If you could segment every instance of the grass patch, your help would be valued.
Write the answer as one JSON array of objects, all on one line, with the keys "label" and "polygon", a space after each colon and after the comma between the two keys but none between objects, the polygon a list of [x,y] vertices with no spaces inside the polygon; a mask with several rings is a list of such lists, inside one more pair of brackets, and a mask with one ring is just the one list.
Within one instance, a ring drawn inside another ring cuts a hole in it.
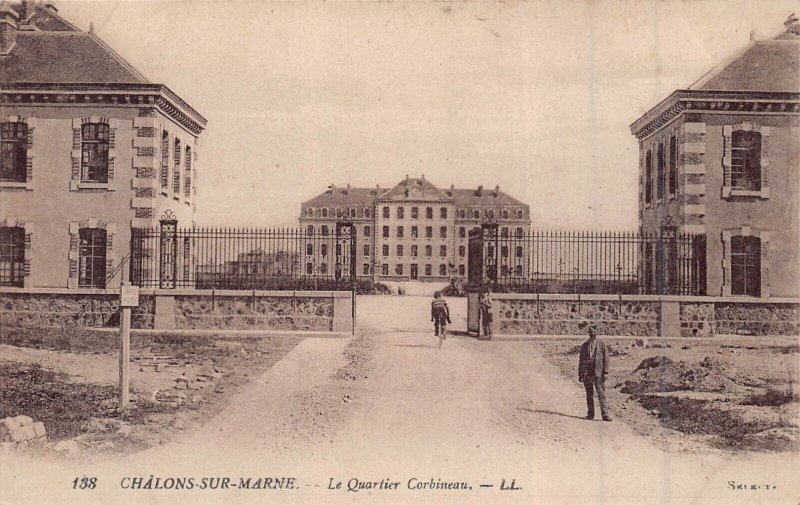
[{"label": "grass patch", "polygon": [[40,349],[75,352],[109,352],[115,350],[117,345],[116,334],[87,328],[74,327],[56,328],[38,328],[18,327],[16,328],[0,328],[0,344]]},{"label": "grass patch", "polygon": [[777,407],[794,401],[798,401],[798,397],[790,389],[786,390],[770,389],[762,393],[758,393],[752,394],[744,399],[740,404],[742,405],[763,406],[772,406]]}]

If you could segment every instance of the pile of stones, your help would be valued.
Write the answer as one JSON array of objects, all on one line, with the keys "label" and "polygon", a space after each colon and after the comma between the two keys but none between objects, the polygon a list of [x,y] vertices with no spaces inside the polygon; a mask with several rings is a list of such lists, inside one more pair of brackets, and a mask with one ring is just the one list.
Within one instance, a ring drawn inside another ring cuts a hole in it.
[{"label": "pile of stones", "polygon": [[0,421],[0,443],[14,445],[43,444],[47,442],[47,436],[45,426],[43,422],[34,422],[30,416],[20,415],[15,417],[7,417]]}]

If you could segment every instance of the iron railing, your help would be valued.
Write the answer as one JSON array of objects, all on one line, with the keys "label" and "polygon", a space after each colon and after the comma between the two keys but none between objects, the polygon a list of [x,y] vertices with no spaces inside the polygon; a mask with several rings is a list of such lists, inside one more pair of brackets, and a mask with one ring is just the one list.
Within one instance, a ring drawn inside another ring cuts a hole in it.
[{"label": "iron railing", "polygon": [[144,288],[249,289],[289,289],[330,290],[351,289],[356,280],[371,280],[371,277],[355,277],[353,226],[336,226],[330,235],[309,234],[299,229],[190,228],[180,229],[174,221],[162,221],[158,228],[133,228],[131,240],[130,278],[132,283]]},{"label": "iron railing", "polygon": [[671,229],[652,234],[640,234],[632,232],[580,231],[550,231],[536,230],[520,234],[501,235],[495,227],[485,226],[480,230],[475,230],[470,237],[470,285],[487,285],[497,290],[538,293],[637,294],[705,295],[705,235],[680,235]]}]

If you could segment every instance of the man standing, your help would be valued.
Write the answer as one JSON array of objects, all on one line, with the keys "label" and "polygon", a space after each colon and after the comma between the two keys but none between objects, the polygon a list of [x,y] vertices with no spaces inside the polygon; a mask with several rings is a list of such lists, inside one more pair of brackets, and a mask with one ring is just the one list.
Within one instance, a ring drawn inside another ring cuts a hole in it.
[{"label": "man standing", "polygon": [[594,410],[593,389],[596,389],[603,421],[612,421],[607,411],[604,384],[609,368],[609,353],[606,344],[601,340],[597,340],[597,331],[595,326],[590,326],[588,331],[589,339],[581,345],[579,357],[578,378],[584,385],[586,393],[587,409],[587,419],[594,420]]},{"label": "man standing", "polygon": [[480,296],[479,306],[480,308],[479,313],[483,328],[484,336],[491,341],[492,335],[492,323],[493,319],[492,308],[492,299],[490,290],[487,287]]}]

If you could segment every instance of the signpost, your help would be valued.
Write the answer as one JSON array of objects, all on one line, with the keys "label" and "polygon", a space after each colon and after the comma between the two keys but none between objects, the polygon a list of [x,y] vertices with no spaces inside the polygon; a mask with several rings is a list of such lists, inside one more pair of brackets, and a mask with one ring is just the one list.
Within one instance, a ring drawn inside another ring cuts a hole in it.
[{"label": "signpost", "polygon": [[131,307],[137,307],[139,304],[139,287],[127,284],[122,284],[120,288],[120,306],[121,310],[120,323],[119,371],[119,383],[120,391],[119,395],[120,403],[120,409],[124,409],[128,407],[130,399],[129,395],[130,385],[129,365],[130,359],[130,339]]}]

